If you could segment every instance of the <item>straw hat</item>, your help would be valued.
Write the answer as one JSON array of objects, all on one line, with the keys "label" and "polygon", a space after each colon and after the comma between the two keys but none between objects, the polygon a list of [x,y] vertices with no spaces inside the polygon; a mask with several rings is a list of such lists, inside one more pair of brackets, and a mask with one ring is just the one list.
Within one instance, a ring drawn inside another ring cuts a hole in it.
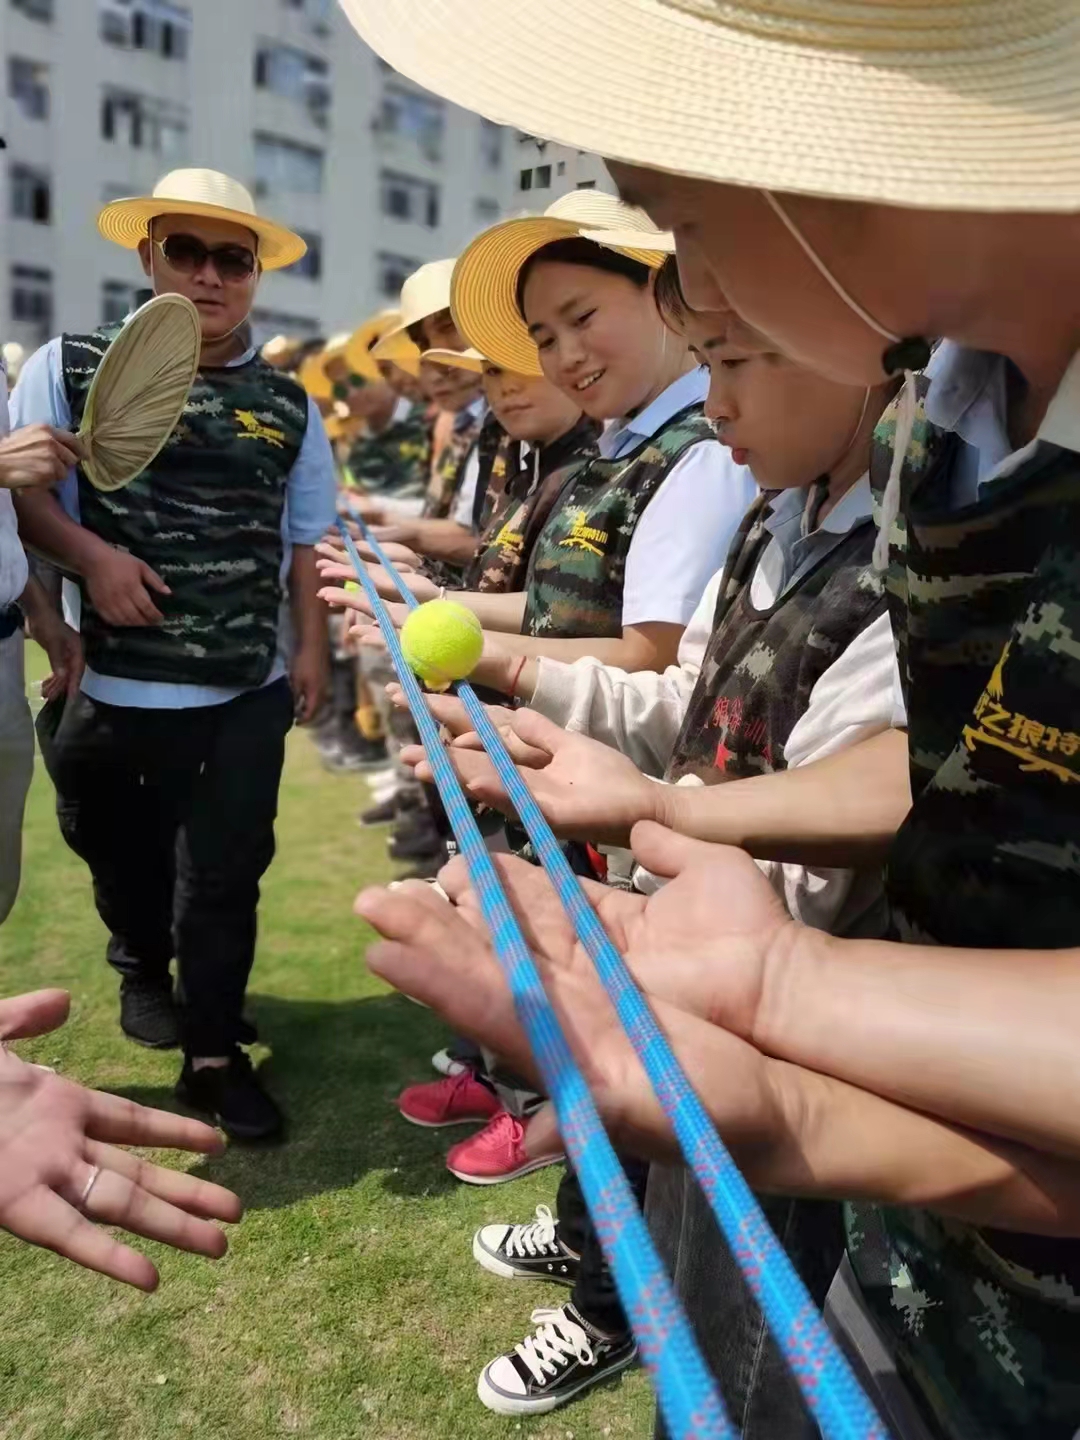
[{"label": "straw hat", "polygon": [[399,310],[387,309],[370,318],[355,330],[349,340],[345,350],[345,357],[351,371],[373,381],[381,379],[377,364],[371,352],[375,344],[392,330],[398,330],[401,324],[401,314]]},{"label": "straw hat", "polygon": [[333,395],[333,382],[327,373],[327,367],[330,362],[345,355],[350,338],[349,332],[341,332],[331,337],[322,350],[306,357],[298,369],[297,379],[311,397],[315,399],[330,400]]},{"label": "straw hat", "polygon": [[161,215],[187,215],[208,217],[241,225],[254,233],[258,240],[258,257],[263,269],[272,270],[290,265],[306,254],[306,242],[290,230],[258,215],[250,192],[237,181],[216,170],[192,168],[174,170],[158,181],[151,196],[118,199],[105,206],[98,215],[98,228],[103,237],[133,250],[148,236],[151,221]]},{"label": "straw hat", "polygon": [[912,206],[993,211],[1074,211],[1080,208],[1080,8],[1066,0],[846,0],[843,4],[806,0],[529,0],[393,0],[341,0],[356,30],[379,55],[414,81],[492,119],[559,142],[645,167],[765,189]]},{"label": "straw hat", "polygon": [[461,352],[438,348],[423,352],[422,359],[426,362],[469,371],[481,375],[488,360],[478,350],[471,348]]},{"label": "straw hat", "polygon": [[532,376],[543,374],[537,349],[518,309],[516,296],[519,273],[530,256],[556,240],[586,235],[595,240],[603,233],[602,243],[651,268],[659,268],[670,237],[662,235],[644,213],[601,191],[585,190],[571,192],[555,201],[542,215],[521,217],[501,222],[479,235],[461,255],[454,272],[451,306],[459,329],[482,354],[514,373]]},{"label": "straw hat", "polygon": [[373,360],[391,361],[415,377],[419,375],[420,352],[407,333],[409,327],[450,307],[451,280],[456,262],[452,258],[427,263],[407,278],[402,287],[399,324],[387,332],[371,351]]}]

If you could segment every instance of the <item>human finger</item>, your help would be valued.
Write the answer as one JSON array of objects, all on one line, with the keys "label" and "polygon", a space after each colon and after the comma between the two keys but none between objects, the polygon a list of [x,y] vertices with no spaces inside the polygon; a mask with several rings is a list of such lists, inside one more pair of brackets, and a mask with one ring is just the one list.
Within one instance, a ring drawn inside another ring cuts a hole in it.
[{"label": "human finger", "polygon": [[144,584],[151,589],[163,594],[168,595],[172,593],[167,583],[147,564],[140,562],[140,575]]},{"label": "human finger", "polygon": [[111,1225],[180,1250],[219,1259],[229,1247],[224,1232],[207,1220],[191,1214],[146,1190],[127,1175],[115,1169],[87,1163],[76,1167],[70,1182],[60,1188],[61,1197],[77,1208],[93,1223]]},{"label": "human finger", "polygon": [[44,989],[0,1000],[0,1039],[11,1040],[42,1035],[57,1029],[65,1023],[70,1009],[70,995],[61,989]]},{"label": "human finger", "polygon": [[163,618],[162,612],[156,606],[143,580],[138,580],[129,593],[130,602],[139,618],[136,623],[153,624],[160,622]]},{"label": "human finger", "polygon": [[5,1214],[4,1225],[11,1233],[27,1242],[49,1250],[83,1267],[148,1292],[157,1288],[158,1272],[150,1260],[114,1238],[89,1220],[76,1208],[50,1189],[40,1186],[22,1196]]},{"label": "human finger", "polygon": [[150,1194],[195,1216],[230,1223],[238,1222],[244,1213],[240,1197],[226,1188],[180,1170],[154,1164],[126,1150],[100,1142],[88,1141],[85,1154],[89,1162],[119,1173]]},{"label": "human finger", "polygon": [[87,1091],[88,1101],[86,1121],[86,1132],[89,1138],[114,1144],[156,1148],[174,1149],[209,1154],[218,1154],[225,1148],[221,1136],[211,1126],[188,1117],[140,1105],[126,1098],[99,1091]]},{"label": "human finger", "polygon": [[371,616],[371,608],[366,596],[361,591],[349,590],[342,587],[326,586],[318,590],[318,597],[327,604],[335,607],[354,611]]}]

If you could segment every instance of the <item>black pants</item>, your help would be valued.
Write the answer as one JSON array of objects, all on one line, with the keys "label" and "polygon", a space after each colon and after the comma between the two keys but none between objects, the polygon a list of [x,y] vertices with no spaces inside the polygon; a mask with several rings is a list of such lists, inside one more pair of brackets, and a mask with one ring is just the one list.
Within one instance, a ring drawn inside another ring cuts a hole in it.
[{"label": "black pants", "polygon": [[[612,1273],[603,1254],[596,1228],[589,1214],[575,1171],[568,1165],[558,1190],[557,1207],[560,1241],[580,1256],[579,1270],[571,1295],[571,1302],[584,1319],[607,1335],[624,1335],[630,1328],[617,1293]],[[620,1156],[638,1205],[643,1204],[649,1170],[648,1163],[636,1159]]]},{"label": "black pants", "polygon": [[145,710],[101,704],[84,695],[67,703],[60,721],[43,711],[39,727],[43,754],[57,791],[58,818],[65,841],[90,866],[97,910],[110,933],[107,960],[126,978],[167,984],[171,959],[176,955],[187,1054],[225,1056],[239,1037],[244,995],[254,956],[259,881],[273,858],[275,821],[285,739],[293,720],[293,699],[286,679],[221,705],[180,710]]}]

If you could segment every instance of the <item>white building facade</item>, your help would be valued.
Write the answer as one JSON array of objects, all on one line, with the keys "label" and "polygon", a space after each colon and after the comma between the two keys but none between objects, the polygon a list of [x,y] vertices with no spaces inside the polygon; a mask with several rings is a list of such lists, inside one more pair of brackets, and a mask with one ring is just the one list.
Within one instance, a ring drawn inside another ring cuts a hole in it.
[{"label": "white building facade", "polygon": [[334,0],[0,0],[0,48],[4,69],[5,194],[0,199],[0,338],[32,346],[58,330],[83,331],[125,314],[144,283],[137,258],[98,236],[94,217],[103,203],[119,196],[149,192],[159,175],[180,165],[210,166],[247,183],[262,211],[303,233],[310,254],[294,268],[264,277],[254,321],[258,341],[280,331],[311,336],[347,329],[397,297],[403,277],[425,261],[453,254],[477,231],[517,208],[543,208],[556,193],[522,194],[519,135],[437,99],[390,70],[362,44]]}]

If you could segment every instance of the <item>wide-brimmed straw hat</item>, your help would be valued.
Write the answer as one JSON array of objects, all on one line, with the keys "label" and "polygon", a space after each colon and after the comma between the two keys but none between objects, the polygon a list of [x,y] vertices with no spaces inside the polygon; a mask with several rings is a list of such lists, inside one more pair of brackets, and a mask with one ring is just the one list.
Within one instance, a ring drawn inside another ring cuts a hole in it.
[{"label": "wide-brimmed straw hat", "polygon": [[345,348],[345,357],[351,371],[373,381],[381,379],[376,361],[372,354],[373,347],[389,333],[401,329],[401,311],[394,309],[386,309],[369,318],[352,333]]},{"label": "wide-brimmed straw hat", "polygon": [[315,399],[330,400],[334,392],[334,383],[327,372],[327,365],[334,360],[345,356],[350,338],[350,332],[341,332],[331,337],[322,350],[315,352],[304,359],[297,372],[297,379],[311,397]]},{"label": "wide-brimmed straw hat", "polygon": [[450,307],[450,287],[456,261],[451,258],[431,262],[422,266],[406,279],[402,287],[399,324],[388,331],[371,352],[374,360],[391,361],[415,376],[419,376],[420,351],[407,334],[409,327]]},{"label": "wide-brimmed straw hat", "polygon": [[307,252],[306,241],[287,228],[257,214],[252,196],[241,183],[216,170],[192,168],[174,170],[158,181],[151,196],[121,198],[106,205],[98,214],[98,228],[103,237],[133,250],[148,236],[151,220],[162,215],[185,215],[206,217],[242,225],[255,234],[258,241],[258,258],[264,270],[272,270],[291,265]]},{"label": "wide-brimmed straw hat", "polygon": [[424,351],[421,358],[426,362],[469,371],[481,375],[488,361],[480,351],[470,348],[462,352],[439,348]]},{"label": "wide-brimmed straw hat", "polygon": [[534,376],[543,374],[537,349],[517,306],[517,284],[522,267],[532,255],[554,241],[575,237],[591,238],[653,269],[660,265],[669,236],[662,236],[644,213],[599,190],[575,190],[555,201],[542,215],[520,217],[501,222],[479,235],[462,254],[453,273],[452,309],[457,327],[476,349],[502,367],[520,374]]},{"label": "wide-brimmed straw hat", "polygon": [[762,189],[930,208],[996,211],[1074,211],[1080,208],[1080,8],[1069,0],[875,0],[785,0],[513,0],[341,0],[362,38],[393,67],[441,96],[523,131],[640,166]]}]

